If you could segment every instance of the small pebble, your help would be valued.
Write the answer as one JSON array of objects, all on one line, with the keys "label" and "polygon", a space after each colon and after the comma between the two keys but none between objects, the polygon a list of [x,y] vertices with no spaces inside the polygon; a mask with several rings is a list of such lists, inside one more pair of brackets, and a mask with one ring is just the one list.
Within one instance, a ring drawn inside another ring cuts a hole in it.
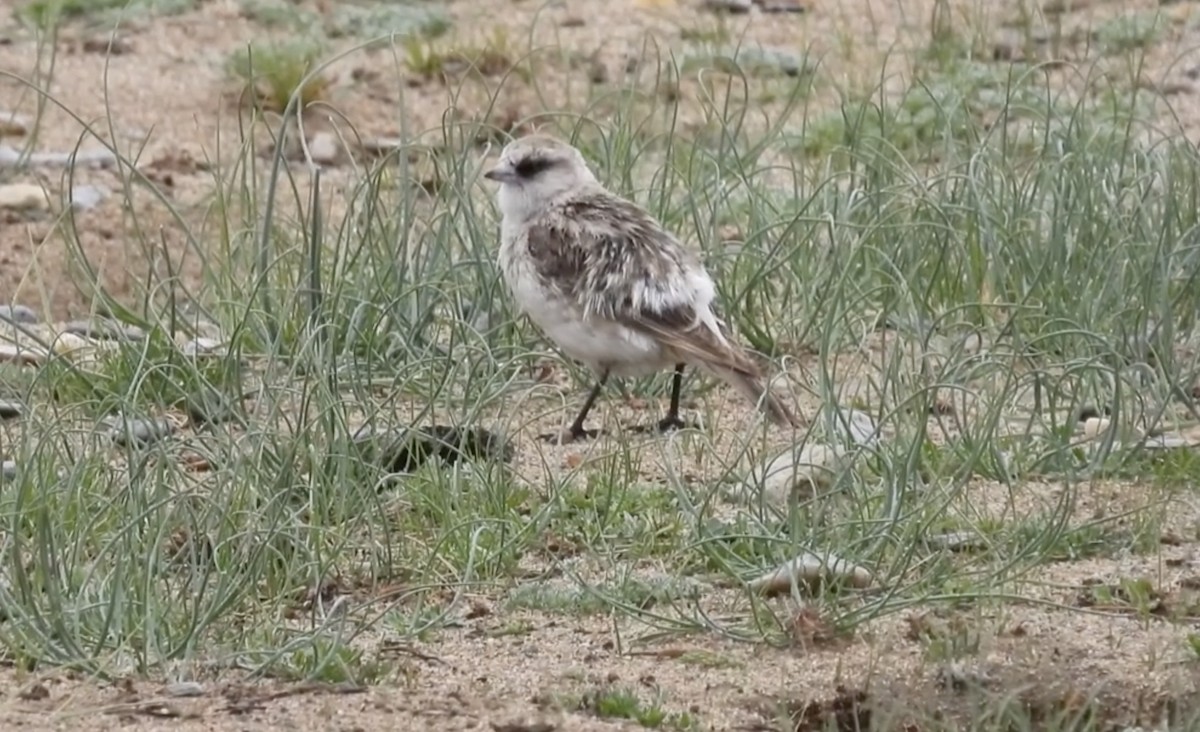
[{"label": "small pebble", "polygon": [[744,48],[736,51],[731,51],[729,55],[735,58],[738,65],[749,73],[780,72],[789,77],[797,77],[803,74],[812,72],[814,68],[809,60],[785,50],[748,48]]},{"label": "small pebble", "polygon": [[964,552],[986,548],[987,544],[977,533],[968,531],[959,531],[930,536],[926,540],[928,544],[934,547],[945,549],[952,552]]},{"label": "small pebble", "polygon": [[760,10],[764,13],[802,13],[807,12],[807,6],[803,3],[796,0],[755,0],[755,4],[759,6]]},{"label": "small pebble", "polygon": [[0,343],[0,362],[12,362],[21,365],[39,365],[47,360],[47,355],[41,352],[19,347],[13,344]]},{"label": "small pebble", "polygon": [[768,461],[759,469],[751,472],[742,486],[742,495],[755,496],[761,484],[762,495],[768,501],[776,505],[785,505],[792,495],[802,498],[812,497],[819,491],[831,488],[839,470],[843,467],[843,452],[838,448],[809,441],[797,450],[790,450]]},{"label": "small pebble", "polygon": [[818,585],[828,578],[845,580],[851,587],[860,588],[868,587],[874,581],[871,573],[865,569],[831,554],[822,557],[810,552],[805,552],[790,561],[750,582],[750,589],[768,596],[789,592],[793,584],[804,584],[814,591]]},{"label": "small pebble", "polygon": [[987,344],[982,333],[976,332],[970,332],[962,340],[961,345],[963,353],[967,355],[975,355],[983,352]]},{"label": "small pebble", "polygon": [[194,357],[221,355],[223,343],[220,340],[201,336],[184,342],[181,346],[181,351],[185,356]]},{"label": "small pebble", "polygon": [[178,697],[199,697],[205,695],[205,689],[203,685],[197,682],[191,681],[182,681],[168,684],[165,689],[167,696]]},{"label": "small pebble", "polygon": [[314,162],[325,165],[335,165],[340,161],[342,149],[339,139],[333,132],[324,131],[314,134],[308,142],[309,154]]},{"label": "small pebble", "polygon": [[0,209],[5,209],[23,211],[47,210],[50,206],[50,199],[44,189],[38,185],[23,183],[16,183],[5,185],[0,185]]},{"label": "small pebble", "polygon": [[443,425],[435,425],[422,429],[404,428],[386,429],[363,425],[351,438],[363,453],[365,459],[378,465],[391,473],[410,473],[433,457],[446,464],[454,464],[461,460],[496,460],[507,462],[513,458],[512,444],[500,435],[482,428],[459,428]]},{"label": "small pebble", "polygon": [[145,339],[145,334],[143,330],[134,326],[126,326],[119,324],[112,324],[101,322],[84,321],[72,321],[64,325],[61,330],[62,333],[102,340],[124,340],[139,341]]},{"label": "small pebble", "polygon": [[844,429],[854,445],[872,447],[879,444],[879,432],[876,424],[872,417],[860,410],[849,408],[841,408],[839,417],[835,419],[836,429],[840,432]]},{"label": "small pebble", "polygon": [[24,405],[18,402],[7,400],[0,400],[0,420],[7,419],[14,419],[21,416],[24,412]]},{"label": "small pebble", "polygon": [[27,119],[7,110],[0,110],[0,137],[9,136],[23,136],[28,130],[29,124]]},{"label": "small pebble", "polygon": [[61,355],[68,355],[85,351],[94,345],[84,337],[67,332],[58,333],[51,344],[54,353]]},{"label": "small pebble", "polygon": [[1148,450],[1171,450],[1181,448],[1188,448],[1195,447],[1199,444],[1197,439],[1190,439],[1185,435],[1177,433],[1166,433],[1147,437],[1144,444],[1144,448]]},{"label": "small pebble", "polygon": [[174,432],[174,425],[168,420],[161,418],[128,418],[120,416],[105,419],[111,433],[114,443],[121,446],[127,446],[131,442],[138,446],[147,446],[166,438]]},{"label": "small pebble", "polygon": [[1084,420],[1083,425],[1083,432],[1086,438],[1091,439],[1095,439],[1103,433],[1108,430],[1111,424],[1110,420],[1103,418],[1092,417]]},{"label": "small pebble", "polygon": [[12,305],[0,305],[0,320],[6,320],[14,323],[31,324],[35,324],[39,322],[39,318],[34,310],[26,306],[18,304]]},{"label": "small pebble", "polygon": [[7,481],[16,479],[17,475],[17,465],[15,461],[9,460],[0,461],[0,480],[4,480]]},{"label": "small pebble", "polygon": [[[116,155],[108,150],[97,150],[95,151],[81,151],[77,153],[33,153],[24,158],[24,164],[33,167],[91,167],[102,168],[115,166],[117,160]],[[23,159],[21,153],[10,145],[0,145],[0,168],[9,167],[14,167]]]},{"label": "small pebble", "polygon": [[706,9],[716,12],[725,12],[733,14],[742,14],[749,13],[755,4],[752,0],[705,0],[704,5]]},{"label": "small pebble", "polygon": [[91,185],[80,185],[72,188],[71,193],[71,203],[74,208],[78,210],[89,210],[94,208],[100,204],[108,195],[107,189]]}]

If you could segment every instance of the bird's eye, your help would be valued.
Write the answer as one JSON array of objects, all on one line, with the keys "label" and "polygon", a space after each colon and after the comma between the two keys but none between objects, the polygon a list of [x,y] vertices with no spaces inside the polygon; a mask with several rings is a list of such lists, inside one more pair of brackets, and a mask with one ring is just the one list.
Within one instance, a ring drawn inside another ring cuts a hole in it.
[{"label": "bird's eye", "polygon": [[553,161],[545,158],[537,157],[533,157],[523,159],[515,165],[515,171],[521,178],[531,178],[548,169],[553,165]]}]

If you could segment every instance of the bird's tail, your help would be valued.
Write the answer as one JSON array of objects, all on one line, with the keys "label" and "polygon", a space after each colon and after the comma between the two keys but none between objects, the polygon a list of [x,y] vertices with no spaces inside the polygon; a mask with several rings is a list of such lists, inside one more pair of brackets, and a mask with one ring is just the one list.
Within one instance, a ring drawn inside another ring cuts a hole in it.
[{"label": "bird's tail", "polygon": [[762,378],[756,374],[707,364],[709,370],[741,393],[749,400],[763,410],[772,423],[799,428],[801,425],[782,399],[772,390],[763,384]]}]

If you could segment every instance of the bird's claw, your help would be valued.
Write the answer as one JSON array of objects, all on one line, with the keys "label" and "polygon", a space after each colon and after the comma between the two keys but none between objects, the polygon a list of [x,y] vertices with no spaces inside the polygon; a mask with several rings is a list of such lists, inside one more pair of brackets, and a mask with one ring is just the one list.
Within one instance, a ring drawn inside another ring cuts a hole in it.
[{"label": "bird's claw", "polygon": [[604,434],[604,430],[600,429],[573,428],[569,427],[564,430],[539,434],[538,438],[543,441],[553,444],[563,445],[586,439],[594,439]]},{"label": "bird's claw", "polygon": [[663,433],[690,428],[696,426],[687,423],[677,416],[668,416],[657,423],[658,432]]},{"label": "bird's claw", "polygon": [[652,425],[639,425],[632,428],[632,431],[639,434],[645,434],[650,432],[667,433],[688,428],[698,429],[697,425],[685,422],[681,418],[669,416]]}]

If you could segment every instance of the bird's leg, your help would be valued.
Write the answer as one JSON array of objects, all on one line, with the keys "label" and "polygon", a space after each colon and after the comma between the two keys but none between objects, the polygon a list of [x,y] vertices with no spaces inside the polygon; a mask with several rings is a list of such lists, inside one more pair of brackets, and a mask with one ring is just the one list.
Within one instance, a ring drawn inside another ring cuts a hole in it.
[{"label": "bird's leg", "polygon": [[599,395],[607,379],[607,372],[605,372],[591,390],[580,411],[575,420],[569,428],[569,432],[572,438],[575,439],[586,436],[592,436],[583,426],[586,418]]},{"label": "bird's leg", "polygon": [[669,409],[667,416],[659,422],[659,432],[665,432],[686,427],[686,425],[679,416],[682,380],[685,364],[681,363],[675,365]]},{"label": "bird's leg", "polygon": [[593,387],[583,405],[581,410],[571,426],[561,433],[552,433],[540,435],[543,440],[558,442],[562,445],[578,439],[595,437],[600,434],[601,430],[589,430],[584,427],[584,423],[595,401],[598,397],[608,378],[608,370],[602,372],[600,378]]}]

